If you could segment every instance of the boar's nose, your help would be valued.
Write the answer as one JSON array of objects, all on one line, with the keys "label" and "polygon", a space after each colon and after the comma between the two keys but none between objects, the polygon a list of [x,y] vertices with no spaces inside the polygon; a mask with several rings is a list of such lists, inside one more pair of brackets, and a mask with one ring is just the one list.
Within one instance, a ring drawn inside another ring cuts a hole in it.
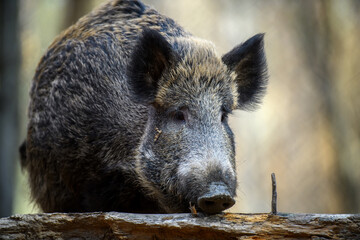
[{"label": "boar's nose", "polygon": [[235,201],[231,195],[227,187],[224,183],[220,182],[214,182],[210,184],[209,191],[204,194],[198,198],[198,205],[205,213],[212,214],[220,213],[222,211],[231,207],[235,204]]}]

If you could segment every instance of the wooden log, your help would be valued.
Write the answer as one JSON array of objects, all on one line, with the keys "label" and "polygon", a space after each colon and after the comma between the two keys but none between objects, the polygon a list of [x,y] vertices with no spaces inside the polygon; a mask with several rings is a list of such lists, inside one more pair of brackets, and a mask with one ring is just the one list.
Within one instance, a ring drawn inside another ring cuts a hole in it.
[{"label": "wooden log", "polygon": [[16,215],[0,219],[0,239],[272,239],[276,238],[287,239],[360,239],[360,214],[294,214],[280,213],[276,215],[270,214],[237,214],[227,213],[210,216],[206,216],[187,214],[135,214],[112,212],[104,213],[99,212],[95,213],[73,213],[67,214],[63,213]]}]

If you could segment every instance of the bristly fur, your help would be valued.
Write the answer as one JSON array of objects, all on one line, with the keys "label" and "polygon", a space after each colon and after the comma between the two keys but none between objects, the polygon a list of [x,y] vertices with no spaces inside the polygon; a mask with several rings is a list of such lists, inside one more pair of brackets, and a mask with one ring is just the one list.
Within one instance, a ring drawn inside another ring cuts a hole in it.
[{"label": "bristly fur", "polygon": [[[263,51],[263,35],[257,35],[231,51],[221,59],[216,53],[213,43],[192,36],[171,19],[136,0],[112,0],[82,18],[75,24],[58,36],[41,59],[35,73],[31,86],[27,137],[20,149],[22,167],[28,171],[32,196],[44,212],[120,211],[148,213],[189,212],[189,202],[195,203],[196,209],[202,211],[197,201],[201,196],[213,194],[211,186],[221,186],[223,197],[226,191],[228,199],[233,199],[236,193],[235,148],[234,137],[227,120],[227,114],[238,108],[250,108],[259,101],[266,87],[266,63]],[[207,211],[212,213],[224,210],[220,208]]]},{"label": "bristly fur", "polygon": [[265,94],[268,80],[266,57],[265,58],[263,38],[265,34],[257,34],[243,43],[237,46],[222,57],[223,62],[232,70],[236,72],[237,75],[236,80],[238,84],[239,97],[238,98],[238,108],[245,110],[254,110],[261,102]]}]

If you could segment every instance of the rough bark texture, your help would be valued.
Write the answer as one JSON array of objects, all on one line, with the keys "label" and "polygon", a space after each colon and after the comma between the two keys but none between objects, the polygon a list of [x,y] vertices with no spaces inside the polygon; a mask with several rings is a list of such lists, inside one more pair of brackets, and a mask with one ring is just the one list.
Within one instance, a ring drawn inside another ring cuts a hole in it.
[{"label": "rough bark texture", "polygon": [[338,215],[320,214],[280,214],[276,215],[268,214],[235,214],[227,213],[219,215],[205,217],[188,214],[134,214],[110,212],[108,213],[85,213],[65,214],[61,213],[47,214],[17,215],[0,219],[0,239],[274,239],[278,238],[285,239],[306,239],[310,238],[319,239],[360,239],[360,214],[353,215],[345,214]]}]

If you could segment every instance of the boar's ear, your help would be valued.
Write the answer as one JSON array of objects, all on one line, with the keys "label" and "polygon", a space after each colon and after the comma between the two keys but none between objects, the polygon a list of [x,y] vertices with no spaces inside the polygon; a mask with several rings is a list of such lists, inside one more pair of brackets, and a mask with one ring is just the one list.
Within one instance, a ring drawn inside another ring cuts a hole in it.
[{"label": "boar's ear", "polygon": [[242,44],[239,45],[222,57],[222,61],[227,65],[229,69],[235,72],[237,76],[236,79],[238,86],[238,91],[239,95],[238,100],[238,109],[252,110],[260,103],[265,92],[267,83],[267,66],[265,57],[263,40],[264,34],[257,34]]},{"label": "boar's ear", "polygon": [[133,92],[135,101],[147,104],[152,103],[155,97],[158,88],[159,80],[166,69],[175,62],[175,54],[171,46],[161,34],[154,30],[145,29],[139,38],[131,57],[127,72],[129,79],[130,86]]}]

